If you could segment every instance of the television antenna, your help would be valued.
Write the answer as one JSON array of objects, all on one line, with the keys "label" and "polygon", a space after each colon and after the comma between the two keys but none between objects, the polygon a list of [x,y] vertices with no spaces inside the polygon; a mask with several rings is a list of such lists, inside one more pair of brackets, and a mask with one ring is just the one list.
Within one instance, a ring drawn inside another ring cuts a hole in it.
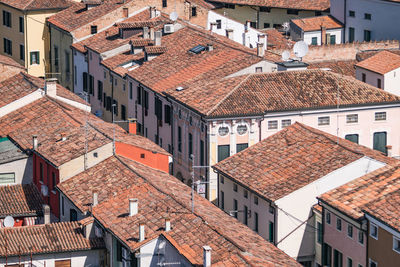
[{"label": "television antenna", "polygon": [[13,227],[14,225],[14,218],[11,216],[6,216],[3,222],[4,227]]},{"label": "television antenna", "polygon": [[293,51],[296,56],[296,57],[300,58],[300,61],[308,52],[308,44],[303,41],[299,41],[294,44]]},{"label": "television antenna", "polygon": [[288,61],[290,58],[290,51],[286,50],[282,53],[282,60],[284,61]]}]

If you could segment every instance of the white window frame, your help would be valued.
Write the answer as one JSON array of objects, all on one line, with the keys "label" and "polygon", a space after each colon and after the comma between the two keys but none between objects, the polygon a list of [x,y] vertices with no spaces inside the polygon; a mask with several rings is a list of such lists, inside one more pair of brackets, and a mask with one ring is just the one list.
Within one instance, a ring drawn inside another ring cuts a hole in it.
[{"label": "white window frame", "polygon": [[[386,111],[384,112],[375,112],[374,115],[374,121],[378,122],[383,121],[387,121],[387,113]],[[385,118],[383,119],[377,119],[377,114],[385,114]]]},{"label": "white window frame", "polygon": [[[359,122],[358,114],[350,114],[346,115],[346,124],[355,124]],[[350,118],[353,118],[354,116],[355,120],[351,120]]]},{"label": "white window frame", "polygon": [[[320,116],[322,117],[318,117],[318,126],[329,126],[330,124],[330,116]],[[328,122],[326,123],[322,123],[322,120],[328,118]]]},{"label": "white window frame", "polygon": [[[288,127],[292,124],[292,120],[290,119],[282,119],[281,122],[281,127],[282,129]],[[290,124],[284,124],[288,122]]]},{"label": "white window frame", "polygon": [[[378,240],[379,232],[379,227],[375,224],[371,222],[370,221],[370,226],[369,226],[370,228],[369,235],[376,240]],[[376,227],[376,236],[372,235],[372,230],[371,232],[372,227]]]},{"label": "white window frame", "polygon": [[[267,126],[268,130],[277,130],[278,128],[278,120],[270,120],[267,122]],[[270,125],[271,127],[270,122],[271,124],[276,123],[276,128],[270,127]]]},{"label": "white window frame", "polygon": [[368,265],[371,266],[372,262],[373,263],[378,267],[378,263],[374,261],[370,258],[369,259]]},{"label": "white window frame", "polygon": [[[400,254],[400,239],[399,237],[393,236],[393,249],[396,253]],[[398,250],[396,249],[395,248],[396,241],[399,242],[399,245]]]}]

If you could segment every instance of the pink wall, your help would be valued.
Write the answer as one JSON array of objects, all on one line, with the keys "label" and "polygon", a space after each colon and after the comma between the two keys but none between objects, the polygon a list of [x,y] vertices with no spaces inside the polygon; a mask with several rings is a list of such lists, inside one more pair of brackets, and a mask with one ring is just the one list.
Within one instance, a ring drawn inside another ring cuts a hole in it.
[{"label": "pink wall", "polygon": [[[358,241],[359,228],[358,230],[353,224],[353,236],[351,239],[348,235],[348,227],[349,223],[342,218],[340,218],[342,222],[342,230],[340,231],[336,229],[336,222],[338,217],[335,214],[331,213],[331,222],[329,225],[324,219],[324,242],[332,247],[332,261],[334,248],[339,251],[343,254],[343,266],[347,266],[347,258],[350,257],[353,261],[353,266],[358,266],[359,263],[363,266],[367,266],[366,263],[366,249],[367,237],[364,233],[364,244],[360,244]],[[327,212],[325,209],[325,219]]]}]

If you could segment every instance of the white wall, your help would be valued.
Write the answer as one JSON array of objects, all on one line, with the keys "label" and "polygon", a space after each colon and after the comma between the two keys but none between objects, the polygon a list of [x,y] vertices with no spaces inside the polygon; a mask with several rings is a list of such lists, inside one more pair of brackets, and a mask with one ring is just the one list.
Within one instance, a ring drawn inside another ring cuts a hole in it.
[{"label": "white wall", "polygon": [[33,173],[32,157],[26,158],[13,161],[2,164],[0,164],[0,173],[15,173],[15,183],[13,184],[28,184],[32,183]]},{"label": "white wall", "polygon": [[82,95],[83,91],[83,74],[84,72],[88,72],[88,64],[86,60],[86,55],[81,53],[74,49],[72,49],[73,53],[74,70],[73,74],[74,80],[74,93],[78,95],[84,99]]},{"label": "white wall", "polygon": [[[100,266],[102,260],[104,260],[103,254],[103,250],[90,250],[86,251],[69,252],[61,253],[57,253],[43,254],[33,255],[32,260],[33,266],[42,267],[54,267],[57,260],[71,260],[71,266],[76,267],[91,267]],[[27,267],[30,263],[30,255],[21,256],[21,264],[25,264]],[[8,257],[8,264],[19,264],[19,258],[17,257]],[[5,258],[0,258],[0,267],[5,267]]]},{"label": "white wall", "polygon": [[[364,41],[364,30],[371,30],[371,40],[387,40],[400,39],[400,31],[397,29],[400,22],[400,3],[390,2],[392,1],[368,0],[353,0],[347,1],[346,18],[346,33],[345,40],[348,41],[348,31],[349,27],[355,28],[355,41]],[[335,8],[340,8],[340,4],[331,6],[331,12],[334,15],[341,12],[335,10]],[[372,14],[372,20],[364,20],[364,13]],[[349,10],[355,11],[355,17],[349,17]]]},{"label": "white wall", "polygon": [[[304,32],[304,41],[309,45],[313,44],[312,43],[312,39],[313,37],[317,37],[317,44],[320,45],[321,45],[321,31],[313,31],[311,32]],[[335,35],[336,37],[336,44],[338,44],[342,43],[342,35],[343,29],[333,29],[331,30],[326,30],[326,33],[331,35]],[[328,44],[330,44],[330,40],[327,40]]]},{"label": "white wall", "polygon": [[382,88],[386,91],[396,95],[400,96],[400,68],[399,68],[385,74],[382,83]]},{"label": "white wall", "polygon": [[317,204],[317,196],[342,185],[377,169],[384,166],[385,164],[367,157],[362,158],[334,171],[278,200],[274,202],[278,206],[277,227],[277,239],[278,241],[290,234],[290,235],[277,245],[277,246],[290,256],[295,257],[313,255],[314,251],[314,235],[311,231],[306,231],[306,224],[301,225],[301,222],[306,221],[312,212],[311,209],[313,205]]}]

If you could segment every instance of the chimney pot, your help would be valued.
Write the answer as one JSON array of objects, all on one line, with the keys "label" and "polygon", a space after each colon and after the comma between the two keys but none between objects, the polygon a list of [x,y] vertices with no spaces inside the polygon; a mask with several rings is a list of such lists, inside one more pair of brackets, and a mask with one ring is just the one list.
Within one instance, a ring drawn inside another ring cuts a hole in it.
[{"label": "chimney pot", "polygon": [[391,145],[387,145],[386,147],[387,151],[387,155],[388,157],[392,157],[392,146]]},{"label": "chimney pot", "polygon": [[262,43],[257,43],[257,56],[262,57],[264,57],[264,51],[265,53],[264,48],[264,44]]},{"label": "chimney pot", "polygon": [[141,242],[145,240],[145,227],[144,223],[139,223],[139,242]]},{"label": "chimney pot", "polygon": [[93,194],[92,206],[95,207],[98,203],[98,192],[94,191]]},{"label": "chimney pot", "polygon": [[57,79],[55,78],[50,78],[45,81],[45,91],[46,95],[53,97],[56,97],[57,85]]},{"label": "chimney pot", "polygon": [[43,205],[44,220],[44,224],[49,224],[50,222],[50,206],[46,204]]},{"label": "chimney pot", "polygon": [[129,199],[129,216],[133,216],[137,214],[138,212],[138,199],[134,198],[135,199]]},{"label": "chimney pot", "polygon": [[211,44],[207,44],[208,51],[213,51],[213,45]]},{"label": "chimney pot", "polygon": [[37,150],[38,146],[38,140],[36,135],[34,135],[32,136],[33,146],[33,150]]},{"label": "chimney pot", "polygon": [[211,247],[207,246],[203,246],[203,267],[211,267],[211,249],[212,251]]},{"label": "chimney pot", "polygon": [[165,220],[165,231],[167,232],[171,230],[171,225],[170,220],[171,219],[167,218]]}]

